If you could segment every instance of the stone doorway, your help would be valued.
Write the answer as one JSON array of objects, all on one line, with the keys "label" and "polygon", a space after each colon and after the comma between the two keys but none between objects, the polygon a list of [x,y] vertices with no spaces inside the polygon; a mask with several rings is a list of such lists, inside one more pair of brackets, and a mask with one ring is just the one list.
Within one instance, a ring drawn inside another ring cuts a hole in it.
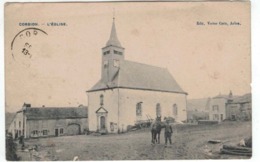
[{"label": "stone doorway", "polygon": [[97,119],[97,132],[100,132],[98,133],[104,134],[108,132],[107,127],[108,129],[107,122],[107,116],[108,112],[105,108],[101,107],[96,111]]}]

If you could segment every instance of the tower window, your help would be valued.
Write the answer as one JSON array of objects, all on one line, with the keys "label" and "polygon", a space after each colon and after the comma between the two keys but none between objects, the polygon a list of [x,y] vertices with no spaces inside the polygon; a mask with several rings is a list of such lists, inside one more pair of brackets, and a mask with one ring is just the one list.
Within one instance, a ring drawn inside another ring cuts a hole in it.
[{"label": "tower window", "polygon": [[161,108],[160,103],[157,103],[156,106],[156,116],[159,117],[161,116]]},{"label": "tower window", "polygon": [[114,54],[122,55],[122,52],[121,52],[114,50]]},{"label": "tower window", "polygon": [[110,51],[106,51],[102,54],[105,55],[106,55],[110,53]]}]

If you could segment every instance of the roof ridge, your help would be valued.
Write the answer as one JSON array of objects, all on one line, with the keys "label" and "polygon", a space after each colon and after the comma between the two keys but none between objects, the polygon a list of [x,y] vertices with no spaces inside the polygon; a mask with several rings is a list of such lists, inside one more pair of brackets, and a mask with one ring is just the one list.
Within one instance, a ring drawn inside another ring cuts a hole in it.
[{"label": "roof ridge", "polygon": [[88,111],[87,107],[78,107],[60,108],[62,107],[57,108],[49,107],[51,108],[40,107],[42,108],[37,107],[39,108],[28,108],[25,113],[25,116],[26,114],[28,120],[43,119],[54,119],[61,118],[59,119],[72,118],[78,118],[87,117],[88,115]]},{"label": "roof ridge", "polygon": [[182,91],[188,94],[188,93],[184,91],[176,80],[173,76],[166,67],[165,69],[166,71],[169,75],[175,82],[180,89]]},{"label": "roof ridge", "polygon": [[167,70],[169,69],[161,67],[153,65],[151,65],[147,64],[134,61],[124,60],[124,62],[136,63],[137,64],[144,65],[156,68],[160,68],[161,69],[169,71]]},{"label": "roof ridge", "polygon": [[121,88],[138,89],[147,90],[160,91],[178,93],[182,93],[187,95],[187,92],[186,92],[182,89],[168,69],[156,66],[138,62],[126,60],[124,60],[119,68],[118,74],[113,78],[113,82],[114,84],[109,87],[107,87],[100,81],[97,82],[91,89],[86,92],[89,92],[113,88]]}]

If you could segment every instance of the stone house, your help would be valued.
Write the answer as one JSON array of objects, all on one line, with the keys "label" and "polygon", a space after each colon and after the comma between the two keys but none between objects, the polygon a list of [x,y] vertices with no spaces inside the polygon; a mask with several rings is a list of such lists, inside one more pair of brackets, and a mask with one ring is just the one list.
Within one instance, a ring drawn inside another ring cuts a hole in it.
[{"label": "stone house", "polygon": [[228,94],[230,95],[222,95],[220,94],[212,98],[210,103],[209,116],[209,120],[212,120],[220,122],[226,119],[226,105],[229,100],[233,98],[232,93]]},{"label": "stone house", "polygon": [[251,93],[243,95],[244,96],[234,96],[231,91],[230,91],[229,95],[219,95],[212,98],[210,104],[209,119],[212,120],[218,121],[220,122],[224,120],[246,120],[251,119],[252,114],[251,105]]},{"label": "stone house", "polygon": [[226,105],[226,118],[230,120],[250,120],[252,117],[252,108],[251,93],[238,97],[233,99],[229,101]]},{"label": "stone house", "polygon": [[88,129],[88,118],[87,107],[84,106],[78,107],[33,107],[29,104],[24,104],[21,110],[17,112],[10,125],[7,131],[13,134],[13,138],[18,138],[23,135],[26,138],[49,137],[51,136],[55,136],[76,135],[81,134]]}]

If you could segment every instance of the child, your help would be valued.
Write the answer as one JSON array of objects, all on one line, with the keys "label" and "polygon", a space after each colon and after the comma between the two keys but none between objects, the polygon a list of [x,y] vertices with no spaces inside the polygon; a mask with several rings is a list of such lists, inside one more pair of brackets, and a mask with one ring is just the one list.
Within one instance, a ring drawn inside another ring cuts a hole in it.
[{"label": "child", "polygon": [[166,120],[165,131],[165,148],[167,145],[167,143],[169,139],[169,143],[172,144],[171,137],[173,132],[172,127],[169,123],[169,120]]}]

